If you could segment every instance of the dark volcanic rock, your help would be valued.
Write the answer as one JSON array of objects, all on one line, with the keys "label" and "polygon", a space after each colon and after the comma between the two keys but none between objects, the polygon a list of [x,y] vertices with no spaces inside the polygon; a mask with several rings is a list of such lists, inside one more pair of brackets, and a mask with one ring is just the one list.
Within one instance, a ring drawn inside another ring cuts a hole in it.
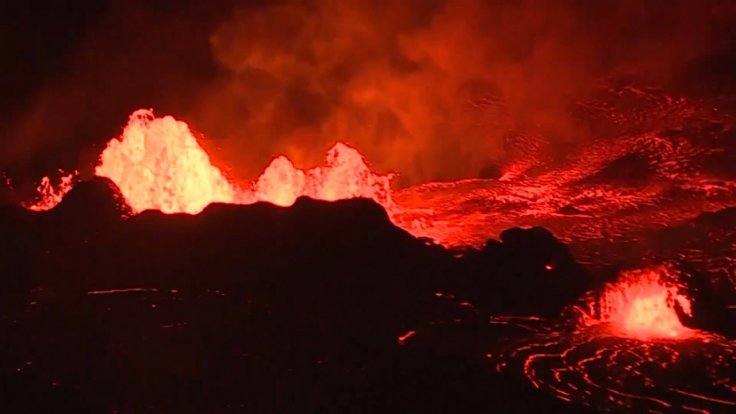
[{"label": "dark volcanic rock", "polygon": [[571,215],[579,215],[586,214],[585,212],[571,205],[565,205],[567,206],[560,207],[557,211],[558,214]]},{"label": "dark volcanic rock", "polygon": [[489,241],[481,252],[470,252],[464,260],[469,269],[466,273],[468,279],[461,291],[475,303],[486,308],[489,312],[498,314],[533,315],[554,317],[559,314],[564,307],[577,301],[592,287],[594,281],[591,275],[575,261],[568,248],[554,237],[548,230],[541,228],[522,229],[514,228],[504,231],[501,235],[501,241]]},{"label": "dark volcanic rock", "polygon": [[133,212],[126,202],[117,185],[109,179],[104,177],[95,177],[90,180],[81,182],[76,185],[66,194],[61,202],[50,211],[54,220],[58,222],[64,220],[72,220],[104,222],[114,222],[131,216]]},{"label": "dark volcanic rock", "polygon": [[478,178],[487,179],[497,179],[499,178],[504,174],[500,166],[494,163],[492,163],[485,166],[480,170],[478,174]]},{"label": "dark volcanic rock", "polygon": [[[107,178],[95,178],[89,181],[78,183],[57,206],[46,212],[33,212],[19,206],[13,205],[0,207],[0,232],[3,236],[0,240],[0,269],[4,280],[0,290],[1,303],[16,301],[25,297],[21,292],[50,280],[69,286],[67,276],[61,277],[57,276],[66,272],[80,276],[81,267],[86,266],[90,261],[87,254],[92,246],[98,244],[97,239],[122,224],[124,219],[132,214],[117,186]],[[85,289],[82,285],[77,289]]]},{"label": "dark volcanic rock", "polygon": [[[488,365],[481,350],[438,354],[432,343],[402,347],[396,339],[427,317],[437,292],[453,292],[478,304],[478,322],[492,312],[556,315],[591,279],[573,260],[568,250],[544,229],[511,229],[481,251],[458,257],[441,247],[417,239],[392,224],[383,209],[371,201],[359,199],[330,203],[301,198],[289,209],[263,203],[247,206],[213,204],[196,216],[146,211],[132,217],[110,181],[98,180],[77,186],[60,205],[47,213],[31,213],[18,208],[0,209],[2,285],[0,405],[6,411],[154,411],[341,412],[452,411],[487,412],[490,407],[504,406],[507,411],[568,411],[573,409],[531,388],[524,380],[501,377]],[[474,338],[475,327],[460,336]]]},{"label": "dark volcanic rock", "polygon": [[654,170],[651,163],[646,154],[635,152],[623,156],[611,162],[595,174],[585,178],[580,181],[585,184],[597,184],[602,183],[624,185],[636,185],[648,182],[654,174]]}]

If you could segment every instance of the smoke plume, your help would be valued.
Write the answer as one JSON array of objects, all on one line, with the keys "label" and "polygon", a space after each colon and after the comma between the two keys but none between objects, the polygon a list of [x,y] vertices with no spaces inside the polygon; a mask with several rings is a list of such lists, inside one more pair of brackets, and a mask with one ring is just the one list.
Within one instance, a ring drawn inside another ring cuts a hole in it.
[{"label": "smoke plume", "polygon": [[153,107],[158,114],[174,114],[205,135],[204,145],[216,163],[236,180],[253,179],[275,154],[285,154],[304,168],[321,162],[325,150],[341,139],[360,149],[378,170],[399,172],[403,183],[476,176],[503,162],[509,139],[519,135],[542,136],[551,142],[567,145],[591,138],[589,132],[571,114],[574,104],[589,97],[601,85],[623,78],[658,87],[677,88],[723,72],[724,62],[733,64],[732,3],[715,1],[651,1],[415,0],[391,2],[364,0],[307,0],[301,1],[213,2],[205,6],[192,1],[165,6],[115,0],[87,27],[68,68],[34,94],[28,109],[2,129],[0,163],[13,165],[45,153],[67,154],[64,163],[94,164],[96,153],[112,135],[118,134],[129,113],[140,107]]}]

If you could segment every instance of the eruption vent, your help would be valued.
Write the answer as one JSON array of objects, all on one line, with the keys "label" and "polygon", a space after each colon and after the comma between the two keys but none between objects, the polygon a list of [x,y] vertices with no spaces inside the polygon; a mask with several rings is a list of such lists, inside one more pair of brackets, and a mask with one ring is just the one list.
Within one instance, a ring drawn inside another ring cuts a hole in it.
[{"label": "eruption vent", "polygon": [[691,315],[690,300],[679,292],[677,287],[667,283],[662,279],[667,273],[667,269],[663,267],[657,267],[630,271],[623,273],[619,282],[606,288],[599,300],[600,322],[609,322],[616,333],[624,336],[642,339],[671,338],[681,339],[692,336],[694,331],[682,325],[676,310],[677,306],[686,314]]}]

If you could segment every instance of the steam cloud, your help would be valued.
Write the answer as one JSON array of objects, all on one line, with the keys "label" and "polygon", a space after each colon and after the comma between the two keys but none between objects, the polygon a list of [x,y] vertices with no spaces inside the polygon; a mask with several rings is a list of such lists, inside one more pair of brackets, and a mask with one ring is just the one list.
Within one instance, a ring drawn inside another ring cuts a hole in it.
[{"label": "steam cloud", "polygon": [[735,38],[728,29],[735,8],[732,2],[631,0],[605,1],[412,0],[397,2],[318,0],[312,1],[244,2],[181,2],[168,6],[113,0],[87,28],[67,67],[38,89],[21,115],[1,125],[0,164],[12,167],[42,157],[41,168],[52,170],[60,166],[91,172],[97,154],[111,136],[118,134],[129,113],[140,107],[154,107],[157,113],[179,116],[210,139],[204,143],[214,160],[236,180],[253,179],[275,154],[285,153],[300,166],[318,165],[329,146],[342,139],[361,149],[378,170],[399,172],[403,183],[474,176],[505,159],[507,138],[520,134],[543,135],[554,143],[574,143],[589,136],[570,114],[574,103],[589,96],[596,86],[616,78],[635,76],[638,82],[672,88],[697,79],[697,68],[730,50]]}]

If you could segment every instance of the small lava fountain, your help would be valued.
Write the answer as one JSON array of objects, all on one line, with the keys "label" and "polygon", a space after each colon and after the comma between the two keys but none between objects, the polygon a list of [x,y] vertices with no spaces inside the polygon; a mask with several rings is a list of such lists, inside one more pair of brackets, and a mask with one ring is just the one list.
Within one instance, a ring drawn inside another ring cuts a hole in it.
[{"label": "small lava fountain", "polygon": [[690,300],[680,292],[675,282],[666,280],[671,274],[667,266],[654,267],[623,272],[616,283],[606,286],[598,298],[588,300],[588,311],[581,311],[582,317],[575,321],[552,321],[534,317],[492,317],[490,321],[492,327],[510,327],[520,330],[522,334],[502,347],[505,351],[488,354],[499,371],[521,372],[535,388],[547,390],[561,400],[609,410],[643,411],[660,412],[664,411],[719,412],[736,409],[736,384],[732,379],[736,344],[717,335],[683,326],[677,313],[690,314]]},{"label": "small lava fountain", "polygon": [[590,323],[608,323],[616,334],[627,337],[643,339],[656,339],[665,338],[682,339],[690,337],[695,334],[693,330],[682,325],[677,313],[677,309],[689,316],[692,316],[690,299],[680,293],[677,287],[662,280],[668,273],[668,268],[661,266],[652,268],[623,272],[618,283],[607,286],[599,299],[593,304],[599,309],[599,318],[589,318]]}]

